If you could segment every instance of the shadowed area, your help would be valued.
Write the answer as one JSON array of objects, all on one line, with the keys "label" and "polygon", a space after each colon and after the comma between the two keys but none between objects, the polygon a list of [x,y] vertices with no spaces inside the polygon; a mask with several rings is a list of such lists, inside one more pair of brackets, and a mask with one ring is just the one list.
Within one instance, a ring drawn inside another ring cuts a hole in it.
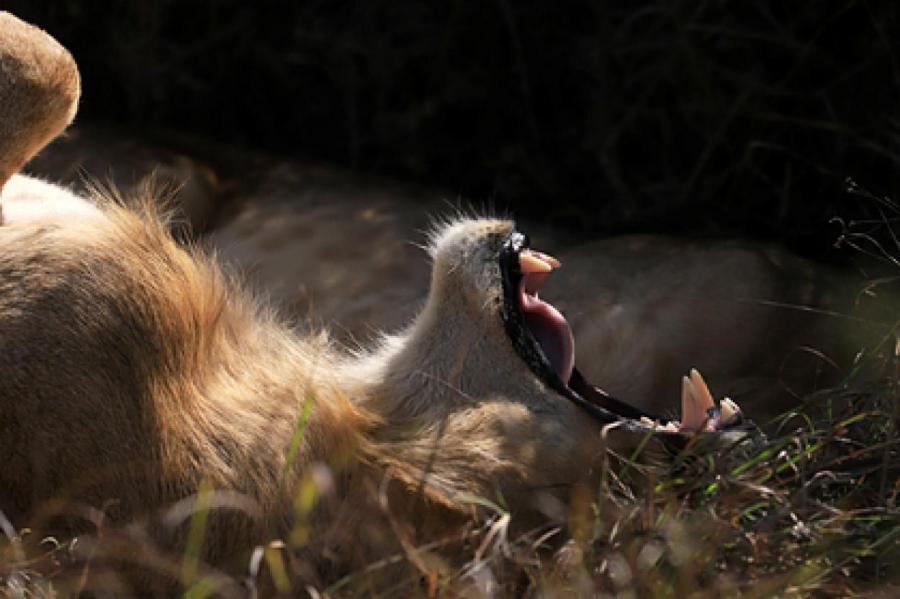
[{"label": "shadowed area", "polygon": [[747,4],[658,0],[647,3],[575,1],[565,3],[462,0],[444,4],[424,4],[416,0],[375,0],[337,5],[327,0],[296,3],[207,0],[189,5],[143,0],[112,7],[90,0],[43,3],[13,0],[4,5],[29,21],[52,31],[76,56],[86,78],[83,120],[97,120],[159,136],[174,132],[316,160],[447,189],[450,198],[492,199],[498,206],[593,234],[636,232],[748,235],[781,241],[806,254],[825,255],[835,233],[825,225],[832,214],[855,218],[878,213],[845,197],[843,180],[850,176],[877,194],[899,197],[896,110],[900,96],[898,4],[865,2],[789,4],[776,0]]}]

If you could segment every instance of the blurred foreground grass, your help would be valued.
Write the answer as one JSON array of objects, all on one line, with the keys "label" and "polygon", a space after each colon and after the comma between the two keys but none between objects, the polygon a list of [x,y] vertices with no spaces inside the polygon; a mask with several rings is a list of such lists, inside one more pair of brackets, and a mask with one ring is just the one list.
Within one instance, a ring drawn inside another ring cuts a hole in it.
[{"label": "blurred foreground grass", "polygon": [[[509,534],[513,518],[501,508],[502,499],[471,498],[485,508],[486,519],[452,537],[404,550],[317,586],[310,586],[296,545],[302,533],[258,547],[238,572],[222,573],[208,570],[197,557],[214,490],[202,488],[186,512],[190,530],[185,554],[167,556],[147,551],[148,537],[133,525],[116,530],[97,519],[97,532],[72,539],[46,539],[39,543],[2,521],[4,536],[0,542],[0,594],[11,597],[67,596],[91,575],[98,593],[122,591],[113,571],[104,576],[102,561],[92,560],[97,553],[156,555],[145,565],[179,580],[189,597],[283,594],[287,596],[542,596],[698,597],[849,596],[881,590],[887,597],[900,581],[900,481],[900,404],[896,339],[890,338],[867,358],[877,374],[807,398],[803,407],[782,417],[764,444],[741,456],[687,451],[669,465],[648,467],[630,463],[626,456],[608,456],[600,488],[576,490],[564,522],[550,522],[526,533]],[[296,493],[305,517],[316,500],[315,487],[301,483]]]}]

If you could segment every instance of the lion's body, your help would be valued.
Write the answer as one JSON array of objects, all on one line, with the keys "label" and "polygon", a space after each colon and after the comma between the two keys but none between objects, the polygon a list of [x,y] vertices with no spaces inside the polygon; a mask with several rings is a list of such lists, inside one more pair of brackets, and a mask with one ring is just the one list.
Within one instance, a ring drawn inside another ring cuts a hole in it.
[{"label": "lion's body", "polygon": [[287,497],[277,497],[276,488],[294,478],[282,472],[305,392],[312,389],[317,398],[298,456],[307,463],[351,450],[364,420],[328,377],[335,360],[325,342],[299,339],[231,288],[212,264],[177,247],[158,220],[108,206],[103,219],[87,219],[69,224],[11,224],[0,228],[0,371],[6,380],[0,391],[0,420],[3,424],[0,453],[17,457],[0,474],[4,510],[16,519],[52,498],[73,498],[98,508],[113,500],[112,513],[139,515],[194,493],[204,478],[215,487],[243,492],[257,501],[261,514],[283,513]]},{"label": "lion's body", "polygon": [[[0,226],[0,398],[0,454],[12,457],[0,471],[0,506],[14,522],[49,530],[78,531],[77,509],[86,506],[104,510],[113,523],[160,517],[161,510],[207,486],[242,496],[245,516],[222,515],[208,532],[206,557],[212,561],[245,553],[253,544],[288,535],[296,523],[294,497],[304,477],[325,465],[333,478],[312,523],[316,539],[336,552],[347,550],[347,539],[321,532],[373,513],[375,487],[389,480],[391,503],[381,509],[418,505],[413,524],[434,534],[457,523],[467,510],[461,496],[495,497],[500,491],[523,522],[538,511],[535,501],[558,495],[587,475],[590,455],[599,442],[599,427],[533,376],[512,350],[496,312],[472,283],[485,262],[469,251],[491,251],[483,236],[507,234],[512,224],[504,221],[461,221],[437,242],[432,292],[427,307],[404,335],[388,339],[370,354],[349,357],[336,351],[323,334],[301,338],[226,278],[209,259],[178,246],[152,208],[136,210],[101,202],[97,217],[66,221],[33,219]],[[310,409],[296,453],[290,448],[308,401]]]}]

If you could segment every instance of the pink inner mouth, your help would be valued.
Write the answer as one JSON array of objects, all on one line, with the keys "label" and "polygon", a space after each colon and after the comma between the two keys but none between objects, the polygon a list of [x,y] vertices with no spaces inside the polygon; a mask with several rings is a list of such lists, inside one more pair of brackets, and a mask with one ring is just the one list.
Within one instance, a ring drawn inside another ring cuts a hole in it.
[{"label": "pink inner mouth", "polygon": [[563,384],[568,385],[574,368],[575,360],[574,339],[570,326],[562,314],[552,305],[538,298],[537,293],[548,273],[524,273],[519,288],[519,305],[523,313],[526,325],[541,347],[543,352]]},{"label": "pink inner mouth", "polygon": [[[540,347],[541,352],[563,385],[578,396],[579,401],[585,401],[625,418],[633,418],[649,429],[665,433],[687,433],[714,432],[742,422],[743,416],[737,404],[727,398],[719,402],[715,400],[699,371],[693,369],[682,379],[681,420],[660,421],[607,394],[584,380],[580,374],[572,381],[575,359],[574,336],[566,319],[554,306],[540,299],[537,294],[549,273],[561,265],[554,257],[524,247],[518,253],[520,278],[518,290],[518,304],[526,327]],[[550,384],[555,388],[557,384],[550,380]],[[570,387],[570,381],[577,389]]]}]

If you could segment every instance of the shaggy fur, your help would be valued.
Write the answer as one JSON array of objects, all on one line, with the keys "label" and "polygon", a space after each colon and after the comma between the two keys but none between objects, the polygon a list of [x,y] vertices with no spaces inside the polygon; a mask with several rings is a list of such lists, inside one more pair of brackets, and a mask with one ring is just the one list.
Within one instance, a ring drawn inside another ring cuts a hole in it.
[{"label": "shaggy fur", "polygon": [[[110,514],[134,517],[194,493],[204,479],[215,488],[238,491],[253,499],[259,514],[276,519],[288,513],[297,472],[313,461],[330,462],[355,450],[371,421],[339,390],[333,375],[337,358],[323,338],[299,340],[279,322],[234,290],[210,262],[175,245],[159,218],[107,204],[104,219],[78,221],[67,225],[12,224],[0,228],[0,370],[7,378],[0,394],[0,454],[15,456],[0,473],[0,499],[5,512],[17,523],[51,498],[68,498],[99,508],[111,499]],[[284,476],[283,468],[305,394],[314,393],[315,403],[298,454],[297,467]],[[210,546],[227,554],[232,543],[243,547],[260,532],[231,528]]]}]

